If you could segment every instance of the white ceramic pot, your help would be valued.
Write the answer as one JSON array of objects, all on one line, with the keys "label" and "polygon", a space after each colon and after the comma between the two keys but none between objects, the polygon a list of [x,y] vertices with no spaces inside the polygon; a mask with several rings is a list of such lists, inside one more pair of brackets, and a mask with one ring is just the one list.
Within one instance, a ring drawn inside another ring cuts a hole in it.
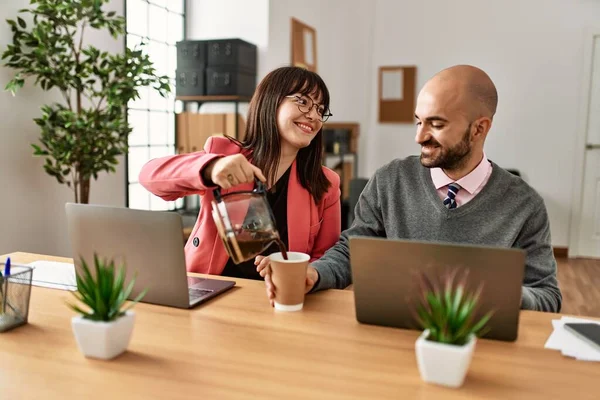
[{"label": "white ceramic pot", "polygon": [[450,387],[461,387],[470,365],[476,342],[476,338],[473,334],[470,339],[466,344],[461,346],[439,343],[426,340],[429,334],[429,330],[425,330],[417,340],[415,346],[417,362],[421,377],[425,382],[438,384]]},{"label": "white ceramic pot", "polygon": [[125,351],[128,347],[133,329],[135,317],[135,313],[129,309],[125,315],[112,322],[100,322],[88,320],[81,317],[72,317],[72,328],[80,351],[87,357],[102,359],[112,359]]}]

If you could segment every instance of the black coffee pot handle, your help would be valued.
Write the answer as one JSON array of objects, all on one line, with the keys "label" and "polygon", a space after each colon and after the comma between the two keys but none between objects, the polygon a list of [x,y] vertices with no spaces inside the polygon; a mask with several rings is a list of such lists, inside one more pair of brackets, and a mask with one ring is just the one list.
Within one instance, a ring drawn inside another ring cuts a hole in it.
[{"label": "black coffee pot handle", "polygon": [[253,190],[254,193],[257,193],[261,194],[266,193],[267,189],[265,183],[264,183],[257,178],[255,176],[255,180],[256,186]]},{"label": "black coffee pot handle", "polygon": [[[261,181],[257,178],[255,176],[255,181],[256,187],[250,192],[258,194],[262,194],[266,193],[266,185]],[[216,201],[218,202],[222,201],[221,188],[217,186],[217,188],[213,189],[213,193]]]}]

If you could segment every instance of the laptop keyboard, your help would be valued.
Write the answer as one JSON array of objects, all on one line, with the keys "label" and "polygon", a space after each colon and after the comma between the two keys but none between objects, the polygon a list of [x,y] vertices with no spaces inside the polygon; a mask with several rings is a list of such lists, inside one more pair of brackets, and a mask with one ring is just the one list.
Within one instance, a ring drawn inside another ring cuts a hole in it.
[{"label": "laptop keyboard", "polygon": [[212,290],[201,289],[197,288],[188,288],[190,301],[194,301],[204,297],[209,294],[213,292]]}]

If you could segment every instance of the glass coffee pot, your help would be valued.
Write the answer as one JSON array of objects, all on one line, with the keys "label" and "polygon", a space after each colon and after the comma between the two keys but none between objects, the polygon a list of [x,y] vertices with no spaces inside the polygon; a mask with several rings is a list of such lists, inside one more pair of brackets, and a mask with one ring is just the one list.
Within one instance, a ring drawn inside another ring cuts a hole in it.
[{"label": "glass coffee pot", "polygon": [[282,252],[286,254],[285,247],[280,238],[272,211],[267,200],[265,184],[256,179],[256,187],[250,191],[233,192],[222,195],[220,188],[214,189],[214,199],[212,203],[212,215],[216,225],[218,233],[222,240],[228,254],[236,264],[252,259],[264,251],[274,242],[278,243]]}]

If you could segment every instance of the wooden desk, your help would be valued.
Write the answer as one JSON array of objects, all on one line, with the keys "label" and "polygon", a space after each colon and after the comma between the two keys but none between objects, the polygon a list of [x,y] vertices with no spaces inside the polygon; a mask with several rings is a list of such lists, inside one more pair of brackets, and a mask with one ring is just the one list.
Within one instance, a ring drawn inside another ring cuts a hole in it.
[{"label": "wooden desk", "polygon": [[[419,332],[358,324],[355,320],[352,291],[331,290],[307,296],[304,311],[296,313],[277,313],[268,305],[262,281],[237,280],[236,288],[191,311],[141,304],[136,307],[137,318],[129,351],[111,362],[86,359],[78,351],[70,325],[73,314],[64,304],[72,295],[63,291],[34,287],[32,292],[29,324],[0,335],[0,398],[5,399],[61,399],[65,398],[106,399],[238,399],[261,398],[288,399],[366,399],[513,398],[568,399],[598,398],[600,364],[577,361],[562,356],[559,352],[542,349],[551,331],[551,320],[558,315],[529,312],[522,312],[518,342],[513,343],[479,340],[465,385],[458,390],[429,385],[420,380],[413,347]],[[13,262],[26,263],[39,259],[72,262],[68,259],[13,252]]]}]

